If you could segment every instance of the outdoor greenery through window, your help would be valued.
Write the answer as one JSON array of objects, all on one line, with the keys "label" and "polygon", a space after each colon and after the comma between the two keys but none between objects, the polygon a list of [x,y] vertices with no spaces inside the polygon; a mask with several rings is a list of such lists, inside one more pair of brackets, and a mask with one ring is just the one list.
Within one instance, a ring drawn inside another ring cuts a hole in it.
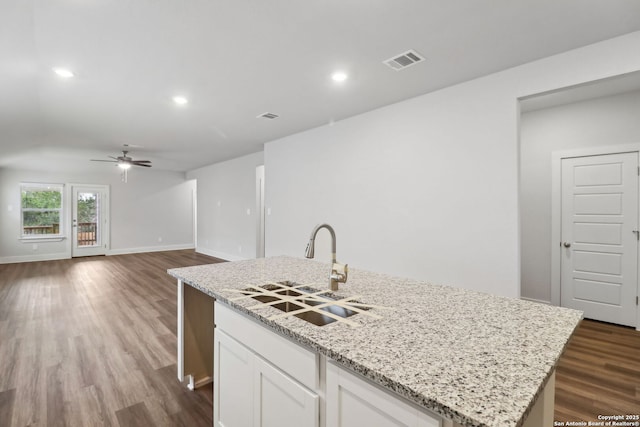
[{"label": "outdoor greenery through window", "polygon": [[97,199],[97,195],[91,192],[87,193],[83,192],[79,192],[77,198],[77,218],[79,223],[91,223],[95,224],[97,222],[98,206]]},{"label": "outdoor greenery through window", "polygon": [[99,193],[92,191],[87,192],[77,191],[75,204],[77,216],[77,246],[93,246],[97,244],[100,238],[99,234],[100,230],[97,226],[100,206]]},{"label": "outdoor greenery through window", "polygon": [[21,191],[22,237],[44,237],[59,236],[62,234],[61,223],[63,204],[63,186],[52,184],[21,184]]}]

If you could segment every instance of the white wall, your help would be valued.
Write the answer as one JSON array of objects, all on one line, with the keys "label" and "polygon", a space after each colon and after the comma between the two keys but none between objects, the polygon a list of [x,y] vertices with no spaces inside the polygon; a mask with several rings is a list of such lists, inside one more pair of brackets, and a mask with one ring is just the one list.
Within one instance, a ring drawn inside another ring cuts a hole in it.
[{"label": "white wall", "polygon": [[640,46],[639,32],[548,58],[468,82],[266,144],[265,148],[266,204],[273,214],[267,217],[266,255],[287,254],[301,256],[313,224],[326,221],[335,226],[338,238],[338,259],[358,267],[515,297],[520,295],[520,261],[518,181],[518,98],[633,71],[640,70],[640,55],[628,55]]},{"label": "white wall", "polygon": [[254,258],[256,254],[256,167],[263,164],[263,153],[259,152],[228,161],[207,166],[187,173],[187,178],[197,180],[197,192],[198,196],[197,215],[198,220],[197,233],[197,251],[209,255],[228,260],[236,260]]},{"label": "white wall", "polygon": [[[187,248],[193,247],[193,183],[186,181],[183,173],[179,173],[150,170],[130,170],[128,183],[121,182],[120,175],[115,171],[104,173],[43,172],[0,169],[0,262],[19,262],[23,261],[68,258],[71,253],[70,237],[61,242],[50,242],[38,243],[38,248],[35,252],[31,243],[25,243],[18,240],[20,233],[20,182],[41,182],[110,185],[111,244],[109,254],[113,254]],[[70,214],[67,210],[67,234],[70,229]]]},{"label": "white wall", "polygon": [[632,143],[640,143],[640,90],[626,94],[602,98],[525,113],[521,119],[521,172],[522,276],[522,296],[550,303],[551,296],[551,153],[555,151],[591,147],[599,147]]}]

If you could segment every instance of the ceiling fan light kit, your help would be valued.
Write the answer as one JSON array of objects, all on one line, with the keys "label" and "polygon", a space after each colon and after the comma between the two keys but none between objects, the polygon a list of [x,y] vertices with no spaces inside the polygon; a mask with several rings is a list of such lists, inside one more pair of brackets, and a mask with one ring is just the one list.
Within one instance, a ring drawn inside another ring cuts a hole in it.
[{"label": "ceiling fan light kit", "polygon": [[107,156],[113,160],[105,160],[91,159],[91,161],[102,162],[106,162],[115,163],[122,171],[122,181],[126,183],[128,176],[128,170],[133,166],[152,167],[151,161],[147,160],[135,160],[127,155],[128,153],[127,149],[122,151],[122,156],[115,157],[111,156]]}]

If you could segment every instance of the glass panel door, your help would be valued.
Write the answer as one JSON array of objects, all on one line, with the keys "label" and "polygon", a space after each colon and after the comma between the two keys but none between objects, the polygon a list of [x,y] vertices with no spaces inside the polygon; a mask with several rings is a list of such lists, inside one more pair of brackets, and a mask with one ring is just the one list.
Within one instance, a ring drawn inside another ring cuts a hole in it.
[{"label": "glass panel door", "polygon": [[76,242],[78,247],[93,247],[99,245],[100,241],[97,224],[99,223],[100,216],[99,211],[100,198],[98,192],[78,192],[77,197],[77,225]]},{"label": "glass panel door", "polygon": [[72,225],[73,257],[100,255],[106,254],[106,243],[103,237],[106,222],[104,216],[106,212],[106,190],[101,187],[73,187],[73,212]]}]

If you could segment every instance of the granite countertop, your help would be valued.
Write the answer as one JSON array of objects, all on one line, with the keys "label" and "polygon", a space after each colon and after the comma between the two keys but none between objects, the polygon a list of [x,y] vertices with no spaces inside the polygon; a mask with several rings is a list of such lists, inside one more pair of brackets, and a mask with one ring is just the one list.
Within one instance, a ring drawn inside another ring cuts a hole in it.
[{"label": "granite countertop", "polygon": [[360,314],[350,317],[355,326],[338,322],[319,327],[294,317],[287,317],[268,320],[270,316],[283,313],[273,308],[250,310],[257,302],[252,299],[237,299],[239,290],[272,282],[291,281],[318,289],[327,289],[330,264],[282,256],[268,258],[172,269],[168,273],[195,288],[258,320],[268,327],[313,350],[317,351],[425,408],[465,426],[520,426],[547,382],[569,339],[582,317],[582,312],[552,306],[352,269],[346,284],[340,284],[339,296],[356,296],[358,301],[393,309],[371,309],[379,318]]}]

